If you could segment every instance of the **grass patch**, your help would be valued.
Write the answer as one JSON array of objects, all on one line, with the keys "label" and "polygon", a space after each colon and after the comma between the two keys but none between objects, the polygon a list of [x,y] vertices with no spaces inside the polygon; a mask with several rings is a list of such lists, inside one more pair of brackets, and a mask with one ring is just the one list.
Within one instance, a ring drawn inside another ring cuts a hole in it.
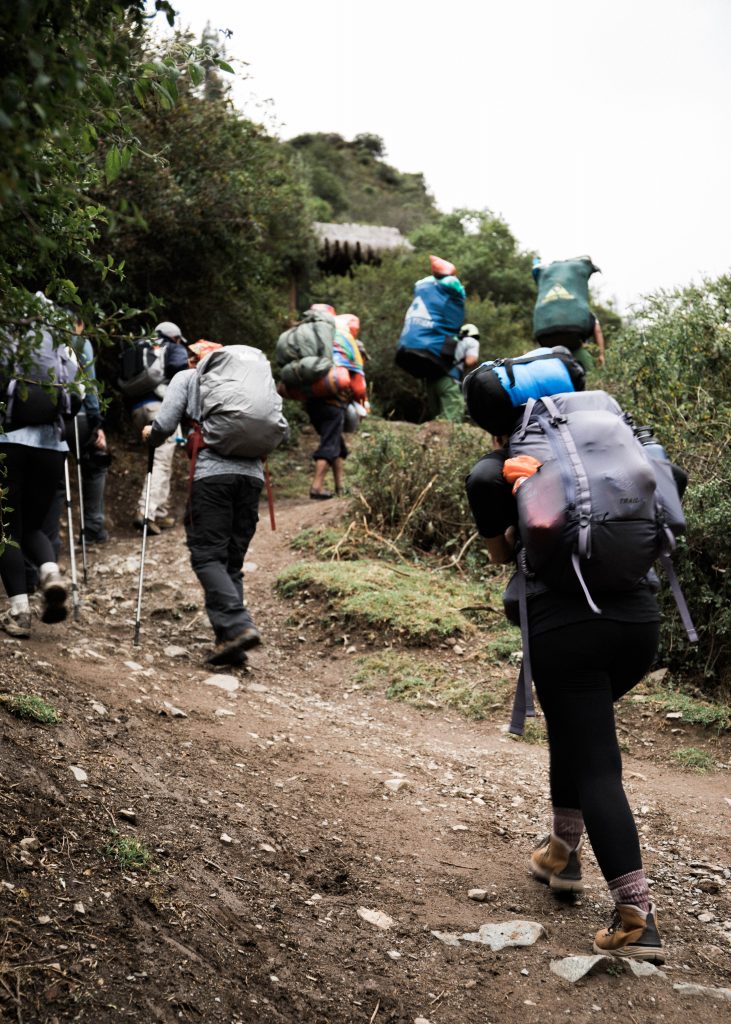
[{"label": "grass patch", "polygon": [[490,712],[504,706],[505,686],[502,681],[477,680],[454,672],[449,667],[431,659],[420,658],[406,652],[386,651],[357,658],[354,680],[361,685],[383,687],[387,698],[402,701],[417,708],[451,708],[471,719],[483,720]]},{"label": "grass patch", "polygon": [[727,704],[703,701],[697,699],[678,691],[662,690],[653,692],[647,695],[649,701],[659,705],[665,712],[682,712],[682,722],[714,730],[719,734],[731,730],[731,706]]},{"label": "grass patch", "polygon": [[405,565],[393,566],[381,561],[365,559],[354,562],[298,562],[286,568],[278,577],[277,588],[283,596],[290,597],[303,592],[325,598],[331,611],[352,623],[388,632],[416,645],[456,635],[473,636],[475,627],[466,616],[465,611],[484,604],[484,588],[446,573],[435,575],[422,569]]},{"label": "grass patch", "polygon": [[518,738],[527,743],[544,747],[548,746],[548,737],[544,721],[541,719],[527,719],[525,724],[523,736]]},{"label": "grass patch", "polygon": [[115,861],[123,871],[139,871],[148,869],[151,865],[152,855],[146,847],[133,837],[123,836],[115,832],[104,850],[105,856]]},{"label": "grass patch", "polygon": [[33,721],[41,724],[52,725],[59,724],[60,716],[50,704],[38,696],[22,694],[7,694],[0,694],[0,703],[12,714],[19,718]]},{"label": "grass patch", "polygon": [[713,756],[703,749],[696,747],[689,747],[679,749],[673,753],[673,757],[682,767],[703,773],[712,769],[714,762]]}]

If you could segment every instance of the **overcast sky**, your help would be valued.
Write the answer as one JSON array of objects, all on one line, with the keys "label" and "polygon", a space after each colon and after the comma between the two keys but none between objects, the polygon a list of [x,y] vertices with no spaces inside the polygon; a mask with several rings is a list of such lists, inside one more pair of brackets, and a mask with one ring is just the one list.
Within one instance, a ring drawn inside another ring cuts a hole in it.
[{"label": "overcast sky", "polygon": [[248,63],[235,87],[236,103],[253,118],[264,117],[283,139],[305,132],[374,133],[385,139],[386,159],[402,171],[422,172],[440,208],[487,208],[503,216],[523,247],[537,250],[546,261],[588,253],[604,272],[593,279],[602,295],[625,307],[643,293],[725,273],[731,268],[731,0],[478,0],[472,5],[433,0],[275,0],[248,4],[237,0],[173,0],[183,27],[231,29],[228,55]]}]

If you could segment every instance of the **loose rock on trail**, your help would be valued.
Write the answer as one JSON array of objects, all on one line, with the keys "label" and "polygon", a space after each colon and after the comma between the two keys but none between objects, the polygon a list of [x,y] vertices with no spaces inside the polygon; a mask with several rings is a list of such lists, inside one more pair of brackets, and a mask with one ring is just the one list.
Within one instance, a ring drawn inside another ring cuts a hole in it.
[{"label": "loose rock on trail", "polygon": [[636,973],[610,961],[554,966],[570,957],[590,957],[593,933],[610,920],[610,901],[591,855],[587,859],[587,893],[574,905],[560,902],[528,876],[526,858],[548,823],[546,750],[505,736],[502,718],[472,723],[445,709],[418,710],[352,684],[353,657],[369,645],[332,646],[316,616],[304,621],[272,589],[278,571],[297,557],[289,543],[301,528],[331,521],[345,506],[302,501],[281,502],[275,534],[263,518],[248,557],[247,596],[265,645],[250,654],[248,670],[213,671],[202,662],[212,643],[198,585],[190,570],[181,527],[149,540],[141,648],[131,645],[139,537],[127,533],[94,553],[80,622],[51,627],[35,622],[31,641],[1,639],[5,691],[39,694],[61,715],[60,724],[43,726],[2,714],[2,953],[0,999],[3,1020],[31,1022],[333,1022],[458,1024],[603,1020],[683,1022],[696,1013],[711,1024],[727,1020],[731,951],[731,782],[725,770],[702,776],[679,772],[654,758],[655,718],[638,718],[631,727],[651,744],[626,759],[627,787],[637,818],[669,958],[660,971]]}]

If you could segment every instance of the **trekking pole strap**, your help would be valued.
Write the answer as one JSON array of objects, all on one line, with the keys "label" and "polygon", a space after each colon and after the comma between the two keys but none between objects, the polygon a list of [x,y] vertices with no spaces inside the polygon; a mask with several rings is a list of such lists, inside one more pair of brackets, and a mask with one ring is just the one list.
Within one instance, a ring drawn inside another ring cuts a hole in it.
[{"label": "trekking pole strap", "polygon": [[666,552],[660,555],[660,562],[669,580],[674,599],[689,640],[692,644],[698,642],[698,635],[690,614],[688,606],[674,568],[671,558]]}]

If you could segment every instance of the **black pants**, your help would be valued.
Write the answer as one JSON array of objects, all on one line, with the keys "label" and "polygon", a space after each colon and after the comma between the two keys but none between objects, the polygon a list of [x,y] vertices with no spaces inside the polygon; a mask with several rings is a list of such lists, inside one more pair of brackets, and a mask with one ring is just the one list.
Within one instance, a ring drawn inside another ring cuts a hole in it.
[{"label": "black pants", "polygon": [[217,641],[232,639],[253,622],[244,604],[242,568],[246,552],[255,533],[258,520],[258,507],[262,484],[258,479],[238,474],[221,474],[193,481],[190,500],[185,516],[185,525],[192,566],[204,590],[206,610]]},{"label": "black pants", "polygon": [[345,421],[345,409],[341,406],[332,405],[321,399],[310,399],[306,404],[306,410],[312,424],[320,436],[320,444],[311,457],[315,460],[325,460],[331,465],[338,458],[347,458],[348,452],[343,436]]},{"label": "black pants", "polygon": [[6,472],[4,484],[7,488],[5,518],[8,539],[15,541],[18,546],[7,544],[0,558],[0,576],[9,598],[27,592],[25,556],[36,565],[56,561],[54,550],[42,527],[62,476],[66,453],[11,443],[2,443],[0,452],[5,454],[4,465]]},{"label": "black pants", "polygon": [[641,680],[652,663],[657,646],[660,623],[625,623],[610,621],[593,621],[572,624],[531,637],[530,650],[535,686],[546,719],[550,750],[550,787],[553,807],[581,809],[590,841],[604,878],[609,881],[642,867],[639,841],[635,822],[622,785],[622,766],[612,704]]}]

